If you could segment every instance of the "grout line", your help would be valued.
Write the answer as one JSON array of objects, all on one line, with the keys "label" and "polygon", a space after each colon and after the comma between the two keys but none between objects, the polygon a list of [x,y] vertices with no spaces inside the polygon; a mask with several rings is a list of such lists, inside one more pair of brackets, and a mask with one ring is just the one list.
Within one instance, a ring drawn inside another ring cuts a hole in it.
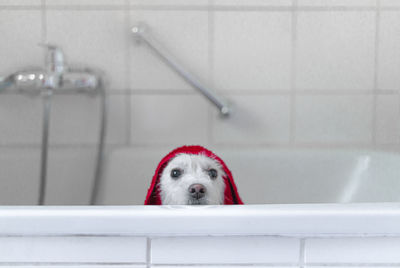
[{"label": "grout line", "polygon": [[376,7],[375,20],[375,37],[374,58],[374,87],[373,92],[374,90],[373,99],[372,121],[372,143],[374,147],[376,146],[377,142],[377,104],[378,80],[379,70],[378,72],[379,64],[379,48],[380,26],[380,0],[376,0],[377,8]]},{"label": "grout line", "polygon": [[300,247],[299,262],[299,266],[300,268],[304,268],[305,266],[305,240],[306,242],[305,238],[301,238],[303,239],[300,239]]},{"label": "grout line", "polygon": [[[208,0],[210,10],[208,12],[208,66],[209,84],[212,89],[215,89],[214,62],[214,46],[215,42],[214,38],[215,28],[215,14],[213,10],[211,10],[211,6],[213,6],[214,2],[213,0]],[[207,141],[208,145],[214,145],[213,132],[214,134],[214,114],[211,105],[208,105],[208,114],[207,125],[208,129],[207,134]]]},{"label": "grout line", "polygon": [[[399,146],[400,140],[400,130],[399,125],[400,125],[399,121],[400,111],[400,93],[396,95],[397,105],[397,120],[395,124],[396,124],[397,128],[395,140],[395,144],[392,146]],[[381,142],[378,144],[377,142],[376,147],[382,146],[383,143]]]},{"label": "grout line", "polygon": [[[125,140],[126,145],[127,145],[131,144],[132,128],[132,98],[129,90],[125,92],[126,111],[126,142]],[[131,83],[131,70],[132,72],[131,59],[132,55],[131,54],[131,40],[130,35],[127,35],[126,48],[126,60],[125,64],[126,68],[125,76],[126,74],[125,84],[126,82],[126,87],[130,89]],[[125,25],[127,32],[130,28],[131,22],[131,16],[129,8],[130,3],[129,0],[125,0],[125,4],[126,8],[125,13]]]},{"label": "grout line", "polygon": [[[46,4],[46,0],[41,0],[41,14],[42,32],[41,41],[42,43],[46,43],[47,41],[47,19]],[[45,66],[45,61],[44,64],[43,66]],[[43,59],[45,58],[44,56]]]},{"label": "grout line", "polygon": [[150,237],[147,237],[146,242],[146,267],[149,268],[151,267],[151,252],[152,248],[151,243],[152,242]]},{"label": "grout line", "polygon": [[296,72],[297,46],[297,21],[298,17],[297,8],[298,4],[297,0],[293,0],[292,23],[292,31],[291,40],[292,44],[291,51],[292,55],[291,56],[291,82],[290,105],[290,138],[289,142],[292,146],[295,142],[296,131],[295,127],[296,123],[295,121],[296,117],[296,77],[297,73]]}]

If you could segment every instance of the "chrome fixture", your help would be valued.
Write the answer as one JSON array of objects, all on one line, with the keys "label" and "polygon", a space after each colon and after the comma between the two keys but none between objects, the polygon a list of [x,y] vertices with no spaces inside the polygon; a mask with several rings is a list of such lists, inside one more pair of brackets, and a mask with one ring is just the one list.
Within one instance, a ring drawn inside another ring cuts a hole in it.
[{"label": "chrome fixture", "polygon": [[0,91],[8,88],[31,95],[40,95],[44,98],[42,135],[39,197],[38,204],[45,205],[45,193],[47,181],[48,143],[52,94],[63,92],[77,92],[88,93],[92,95],[99,95],[101,98],[101,122],[97,151],[97,160],[94,174],[94,179],[93,188],[90,199],[90,204],[95,204],[97,199],[98,189],[101,182],[102,172],[102,167],[104,159],[104,146],[106,131],[106,126],[107,102],[104,87],[104,81],[100,72],[89,69],[70,69],[66,67],[63,51],[55,45],[41,44],[46,50],[45,70],[39,68],[23,71],[19,71],[4,78],[0,78]]},{"label": "chrome fixture", "polygon": [[227,102],[214,93],[215,92],[207,87],[202,83],[191,73],[186,70],[168,51],[163,48],[157,40],[152,37],[147,26],[143,23],[139,23],[138,25],[134,26],[131,30],[134,37],[139,43],[143,42],[151,49],[170,67],[187,82],[195,88],[218,108],[222,116],[228,116],[231,110]]}]

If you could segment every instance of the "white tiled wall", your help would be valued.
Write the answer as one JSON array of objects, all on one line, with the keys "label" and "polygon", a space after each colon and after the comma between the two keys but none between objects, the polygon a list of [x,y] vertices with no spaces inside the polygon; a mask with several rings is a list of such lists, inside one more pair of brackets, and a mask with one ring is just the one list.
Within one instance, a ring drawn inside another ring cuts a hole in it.
[{"label": "white tiled wall", "polygon": [[[187,143],[201,144],[217,151],[221,147],[284,146],[371,147],[383,145],[391,147],[400,144],[400,96],[400,39],[398,34],[400,27],[400,6],[398,0],[117,0],[92,0],[78,1],[56,0],[0,0],[0,32],[1,36],[0,49],[0,77],[30,66],[43,66],[43,52],[38,43],[48,41],[59,45],[64,49],[68,63],[74,66],[90,66],[104,70],[109,80],[107,91],[110,104],[107,143],[111,151],[126,146],[137,147],[166,148],[165,152],[176,146]],[[69,96],[56,95],[54,99],[50,138],[60,157],[52,159],[51,165],[62,167],[63,159],[83,158],[88,165],[94,163],[94,155],[78,149],[95,145],[99,128],[99,102],[97,98],[79,95]],[[32,98],[7,93],[0,95],[0,146],[22,154],[32,163],[36,163],[41,135],[42,101],[37,97]],[[130,27],[140,21],[147,23],[153,35],[192,72],[233,104],[234,110],[230,119],[221,119],[213,107],[144,46],[136,44],[129,35]],[[82,177],[80,187],[85,190],[92,180],[88,167],[72,165],[74,177]],[[1,171],[11,179],[22,172],[0,161]],[[56,171],[51,179],[61,189],[66,175]],[[105,185],[119,180],[117,171],[107,175]],[[158,155],[146,164],[153,167],[163,155]],[[143,174],[139,169],[132,177]],[[22,167],[27,173],[31,165]],[[35,181],[39,174],[31,173]],[[150,176],[141,183],[147,184]],[[81,195],[77,200],[87,200]]]}]

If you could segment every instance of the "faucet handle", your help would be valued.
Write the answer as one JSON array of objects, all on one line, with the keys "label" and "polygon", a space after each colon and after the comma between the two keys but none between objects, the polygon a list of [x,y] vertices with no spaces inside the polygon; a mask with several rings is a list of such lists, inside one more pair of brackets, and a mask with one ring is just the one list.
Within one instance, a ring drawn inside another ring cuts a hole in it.
[{"label": "faucet handle", "polygon": [[47,49],[46,58],[46,70],[51,73],[55,73],[60,74],[64,72],[65,71],[65,67],[64,54],[61,48],[53,44],[45,43],[39,43],[39,45]]}]

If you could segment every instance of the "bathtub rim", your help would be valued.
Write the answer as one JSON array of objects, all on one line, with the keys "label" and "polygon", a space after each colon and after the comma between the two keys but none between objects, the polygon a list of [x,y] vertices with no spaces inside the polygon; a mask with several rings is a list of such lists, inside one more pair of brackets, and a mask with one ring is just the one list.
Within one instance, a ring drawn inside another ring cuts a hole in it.
[{"label": "bathtub rim", "polygon": [[305,236],[346,236],[350,235],[367,236],[400,236],[400,203],[360,203],[358,204],[317,204],[218,206],[39,206],[0,206],[0,236],[205,236],[250,236],[254,235]]}]

